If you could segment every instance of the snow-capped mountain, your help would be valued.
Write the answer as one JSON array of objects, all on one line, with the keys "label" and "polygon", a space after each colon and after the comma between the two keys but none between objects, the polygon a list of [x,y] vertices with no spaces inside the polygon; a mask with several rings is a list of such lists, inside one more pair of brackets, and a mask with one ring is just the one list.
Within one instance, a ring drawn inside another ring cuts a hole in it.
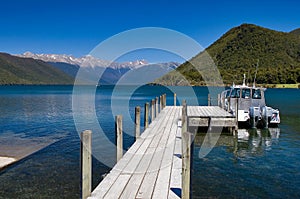
[{"label": "snow-capped mountain", "polygon": [[121,63],[117,62],[111,62],[109,61],[96,58],[90,55],[88,55],[78,58],[74,57],[74,56],[62,54],[63,55],[57,54],[35,54],[30,52],[25,52],[25,53],[16,56],[27,58],[31,58],[41,60],[46,62],[59,63],[65,63],[73,65],[77,65],[81,67],[93,67],[91,68],[98,67],[108,67],[117,69],[120,68],[132,68],[130,69],[138,68],[140,67],[148,64],[148,62],[144,60],[138,60],[131,62],[125,62]]},{"label": "snow-capped mountain", "polygon": [[85,77],[81,77],[82,82],[86,82],[92,80],[95,82],[99,80],[99,84],[115,84],[120,81],[125,84],[141,83],[145,81],[152,82],[156,79],[178,67],[181,64],[174,62],[162,63],[150,64],[144,60],[140,60],[129,62],[125,62],[121,63],[117,62],[112,62],[96,58],[90,55],[78,58],[69,55],[49,54],[36,54],[29,52],[17,56],[25,58],[32,58],[37,60],[41,60],[62,71],[71,77],[76,78],[79,70],[81,70],[81,75]]}]

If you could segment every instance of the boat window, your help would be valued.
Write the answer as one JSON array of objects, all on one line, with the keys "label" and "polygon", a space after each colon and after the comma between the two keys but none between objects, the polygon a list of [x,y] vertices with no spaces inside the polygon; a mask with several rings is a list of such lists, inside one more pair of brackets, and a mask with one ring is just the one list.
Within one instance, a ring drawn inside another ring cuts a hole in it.
[{"label": "boat window", "polygon": [[242,89],[242,98],[248,99],[249,97],[250,99],[251,94],[250,89]]},{"label": "boat window", "polygon": [[252,98],[255,99],[261,99],[261,90],[259,89],[254,89],[252,90],[253,94],[252,92]]},{"label": "boat window", "polygon": [[230,91],[229,89],[227,92],[226,90],[225,97],[228,98],[229,97]]},{"label": "boat window", "polygon": [[230,97],[233,98],[239,98],[240,96],[240,88],[235,88],[233,89],[232,89]]}]

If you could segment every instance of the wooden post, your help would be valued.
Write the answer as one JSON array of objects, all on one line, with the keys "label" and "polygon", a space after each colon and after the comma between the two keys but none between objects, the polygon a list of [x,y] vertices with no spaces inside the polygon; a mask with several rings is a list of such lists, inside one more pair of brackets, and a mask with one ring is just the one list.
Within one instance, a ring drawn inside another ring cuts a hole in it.
[{"label": "wooden post", "polygon": [[190,175],[191,167],[191,152],[192,140],[191,133],[188,132],[187,109],[186,101],[184,100],[183,99],[182,106],[182,154],[182,199],[189,199],[190,197],[190,185],[191,173]]},{"label": "wooden post", "polygon": [[160,113],[162,111],[163,107],[163,95],[161,95],[159,99],[160,107]]},{"label": "wooden post", "polygon": [[221,107],[221,96],[222,95],[218,94],[218,106]]},{"label": "wooden post", "polygon": [[156,97],[155,100],[155,114],[156,116],[154,117],[157,117],[159,112],[158,111],[158,105],[159,107],[158,101],[158,97]]},{"label": "wooden post", "polygon": [[211,106],[211,97],[209,93],[208,96],[208,106]]},{"label": "wooden post", "polygon": [[189,199],[190,197],[190,193],[191,175],[191,162],[192,138],[192,134],[188,132],[182,132],[182,197],[180,198],[185,199]]},{"label": "wooden post", "polygon": [[122,158],[123,154],[123,138],[122,121],[122,115],[117,115],[115,118],[116,122],[115,120],[115,130],[116,136],[115,134],[117,149],[117,162]]},{"label": "wooden post", "polygon": [[147,127],[148,129],[149,123],[149,103],[145,103],[145,107],[144,118],[144,131]]},{"label": "wooden post", "polygon": [[174,106],[176,106],[176,104],[177,98],[176,93],[174,93]]},{"label": "wooden post", "polygon": [[151,104],[151,122],[153,122],[155,118],[155,101],[156,100],[152,99]]},{"label": "wooden post", "polygon": [[237,132],[238,128],[238,112],[239,104],[239,100],[237,97],[235,109],[236,124],[235,128],[235,132]]},{"label": "wooden post", "polygon": [[138,106],[136,107],[135,108],[135,140],[137,140],[140,136],[140,118],[141,120],[140,115],[141,111],[140,113],[140,107]]},{"label": "wooden post", "polygon": [[92,133],[90,130],[86,130],[81,133],[81,148],[80,146],[81,152],[81,195],[82,199],[85,199],[91,195],[92,179],[92,156],[91,158],[92,148],[91,144],[92,140]]},{"label": "wooden post", "polygon": [[183,100],[182,103],[182,118],[184,121],[184,116],[188,115],[187,114],[187,107],[186,100]]},{"label": "wooden post", "polygon": [[166,107],[167,103],[167,96],[168,95],[164,94],[164,107]]},{"label": "wooden post", "polygon": [[223,98],[221,98],[222,100],[222,109],[225,109],[225,96],[226,98],[225,94]]},{"label": "wooden post", "polygon": [[231,101],[229,97],[228,99],[227,106],[228,104],[227,108],[227,112],[230,112]]}]

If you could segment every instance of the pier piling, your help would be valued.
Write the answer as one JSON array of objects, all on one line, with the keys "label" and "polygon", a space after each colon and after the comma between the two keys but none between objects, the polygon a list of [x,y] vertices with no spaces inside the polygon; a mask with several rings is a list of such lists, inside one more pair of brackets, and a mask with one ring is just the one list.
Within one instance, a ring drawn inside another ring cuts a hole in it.
[{"label": "pier piling", "polygon": [[155,117],[157,117],[159,112],[158,108],[159,110],[159,103],[158,105],[159,101],[159,99],[157,96],[155,99]]},{"label": "pier piling", "polygon": [[176,106],[177,96],[176,95],[178,94],[174,93],[174,106]]},{"label": "pier piling", "polygon": [[149,124],[149,103],[145,103],[145,107],[144,118],[144,129],[148,128]]},{"label": "pier piling", "polygon": [[117,151],[117,162],[122,158],[123,154],[123,136],[122,119],[122,115],[117,115],[115,119],[115,132]]},{"label": "pier piling", "polygon": [[141,118],[140,116],[141,112],[140,111],[140,107],[138,106],[136,107],[135,108],[135,140],[137,140],[140,136],[140,122]]},{"label": "pier piling", "polygon": [[163,96],[162,94],[159,98],[159,102],[160,106],[159,110],[161,110],[158,112],[161,112],[163,108]]},{"label": "pier piling", "polygon": [[91,143],[92,137],[92,133],[90,130],[86,130],[81,133],[81,146],[80,148],[81,154],[81,195],[82,199],[85,199],[90,196],[91,192],[92,182],[92,161],[91,152],[92,148]]},{"label": "pier piling", "polygon": [[187,105],[185,100],[183,100],[182,105],[183,105],[182,110],[182,199],[189,199],[190,197],[190,183],[191,173],[190,175],[191,167],[191,154],[192,138],[191,133],[188,132],[187,115]]},{"label": "pier piling", "polygon": [[151,124],[155,118],[155,101],[156,100],[152,99],[151,104]]}]

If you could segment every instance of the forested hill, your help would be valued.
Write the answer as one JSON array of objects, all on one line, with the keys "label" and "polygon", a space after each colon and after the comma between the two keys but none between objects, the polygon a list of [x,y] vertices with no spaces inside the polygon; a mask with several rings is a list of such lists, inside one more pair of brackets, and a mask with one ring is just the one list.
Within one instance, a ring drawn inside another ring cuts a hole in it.
[{"label": "forested hill", "polygon": [[31,84],[46,85],[69,84],[73,84],[74,78],[73,78],[52,66],[42,61],[29,58],[22,58],[14,56],[4,53],[0,53],[0,85],[19,84]]},{"label": "forested hill", "polygon": [[290,32],[290,33],[300,35],[300,28],[296,29]]},{"label": "forested hill", "polygon": [[[276,31],[250,24],[243,24],[234,28],[233,28],[226,33],[219,39],[206,49],[206,51],[211,57],[221,73],[224,83],[229,84],[233,82],[238,83],[242,83],[242,79],[244,72],[248,77],[248,79],[253,79],[254,77],[256,65],[258,64],[257,83],[266,84],[282,84],[291,83],[289,84],[300,82],[300,37],[297,30],[288,33]],[[163,82],[163,84],[171,84],[176,85],[180,84],[182,78],[178,74],[178,72],[185,76],[188,81],[192,84],[197,85],[205,84],[199,72],[194,69],[190,62],[196,63],[203,64],[202,56],[204,52],[201,52],[189,61],[183,64],[176,69],[176,72],[172,72],[160,78],[159,82]]]}]

